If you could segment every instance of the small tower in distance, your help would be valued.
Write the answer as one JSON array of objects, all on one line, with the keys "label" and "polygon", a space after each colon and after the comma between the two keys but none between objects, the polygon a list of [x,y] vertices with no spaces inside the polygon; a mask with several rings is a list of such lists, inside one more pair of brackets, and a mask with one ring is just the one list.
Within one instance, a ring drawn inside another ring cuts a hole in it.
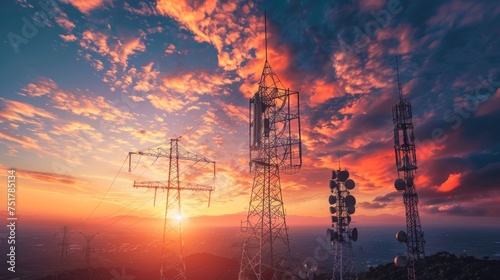
[{"label": "small tower in distance", "polygon": [[332,280],[357,279],[355,268],[355,260],[352,245],[352,241],[357,241],[358,237],[358,232],[357,228],[350,228],[351,219],[351,215],[355,213],[355,207],[356,201],[355,197],[350,194],[350,190],[354,189],[356,183],[351,179],[349,179],[349,171],[340,169],[336,171],[332,171],[332,176],[329,184],[331,193],[329,199],[332,226],[327,229],[327,241],[331,243],[334,247],[333,272]]}]

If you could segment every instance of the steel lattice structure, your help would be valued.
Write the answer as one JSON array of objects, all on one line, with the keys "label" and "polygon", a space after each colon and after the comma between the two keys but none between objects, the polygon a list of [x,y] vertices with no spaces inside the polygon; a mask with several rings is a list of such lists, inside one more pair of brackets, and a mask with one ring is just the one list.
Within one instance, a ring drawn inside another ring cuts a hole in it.
[{"label": "steel lattice structure", "polygon": [[90,270],[91,266],[91,248],[90,243],[93,238],[98,234],[99,234],[98,232],[93,234],[94,235],[87,235],[81,232],[79,233],[84,237],[86,241],[85,254],[85,261],[87,269],[88,270]]},{"label": "steel lattice structure", "polygon": [[250,170],[254,177],[246,221],[243,222],[242,229],[245,235],[243,245],[239,276],[239,280],[272,279],[285,279],[291,257],[288,231],[280,181],[280,173],[291,174],[298,172],[301,166],[301,148],[299,102],[299,93],[285,88],[267,61],[267,34],[266,36],[266,58],[257,93],[250,100],[249,116],[250,158]]},{"label": "steel lattice structure", "polygon": [[352,241],[357,241],[358,236],[358,232],[356,228],[350,229],[351,214],[354,214],[356,201],[349,191],[353,189],[355,185],[353,179],[348,179],[350,173],[346,170],[339,170],[337,171],[332,171],[332,178],[330,181],[330,186],[331,194],[329,198],[331,219],[332,219],[332,228],[327,228],[327,240],[332,243],[334,252],[332,280],[357,279],[355,268],[355,260],[352,245]]},{"label": "steel lattice structure", "polygon": [[54,238],[62,233],[62,242],[57,244],[62,248],[59,253],[59,257],[56,261],[55,267],[56,271],[55,270],[51,278],[55,280],[60,279],[66,279],[70,277],[69,274],[70,269],[69,264],[69,258],[68,254],[70,243],[69,245],[69,240],[70,230],[68,226],[62,226],[59,232],[56,233],[53,238]]},{"label": "steel lattice structure", "polygon": [[[141,156],[161,157],[168,158],[168,181],[148,181],[138,182],[134,181],[133,187],[138,188],[146,188],[155,190],[155,201],[158,188],[166,192],[166,201],[164,221],[164,228],[162,244],[161,257],[160,280],[168,279],[177,280],[179,279],[186,280],[186,270],[183,251],[184,245],[182,231],[181,191],[209,191],[209,206],[211,193],[215,187],[203,185],[186,183],[182,183],[180,171],[180,161],[188,161],[196,163],[201,162],[209,164],[213,164],[215,177],[215,162],[207,158],[179,147],[179,138],[170,139],[170,146],[167,150],[161,147],[146,149],[148,150],[129,153],[129,173],[131,170],[131,160],[132,154],[137,154]],[[170,217],[172,210],[176,216],[174,218]]]},{"label": "steel lattice structure", "polygon": [[399,68],[396,56],[396,60],[398,79],[399,103],[393,107],[394,139],[394,145],[396,165],[399,179],[396,180],[395,185],[396,189],[403,192],[403,199],[405,207],[406,217],[406,232],[401,231],[397,235],[398,241],[407,243],[407,257],[402,259],[398,256],[395,260],[396,264],[400,266],[407,266],[408,274],[408,279],[426,279],[426,270],[424,246],[425,242],[420,220],[418,209],[418,197],[414,180],[418,166],[417,165],[414,130],[413,130],[411,101],[403,98],[402,88],[399,78]]}]

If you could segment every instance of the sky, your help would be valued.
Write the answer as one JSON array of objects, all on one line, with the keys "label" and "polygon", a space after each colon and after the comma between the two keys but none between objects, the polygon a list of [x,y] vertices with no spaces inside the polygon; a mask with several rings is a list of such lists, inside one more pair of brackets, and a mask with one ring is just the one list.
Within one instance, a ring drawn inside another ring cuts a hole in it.
[{"label": "sky", "polygon": [[[132,156],[132,172],[128,172],[127,152],[168,144],[169,139],[181,136],[180,145],[218,162],[216,175],[205,165],[183,165],[183,181],[215,186],[209,209],[207,193],[183,193],[183,216],[244,216],[252,182],[248,162],[248,99],[255,93],[265,60],[264,37],[264,12],[267,12],[269,62],[286,87],[300,92],[303,164],[299,174],[280,176],[287,215],[329,219],[328,183],[332,169],[337,169],[339,157],[342,168],[347,168],[357,185],[351,193],[357,198],[356,214],[361,216],[404,215],[403,196],[394,189],[393,182],[397,177],[393,146],[392,106],[398,102],[396,63],[397,53],[404,96],[412,101],[419,168],[416,180],[422,224],[451,220],[472,225],[485,221],[492,223],[500,222],[500,110],[500,7],[496,1],[411,1],[407,0],[315,1],[189,1],[41,0],[3,1],[1,10],[0,149],[2,170],[17,169],[17,214],[48,219],[70,219],[75,221],[114,216],[161,217],[164,194],[158,192],[157,205],[153,206],[154,191],[131,188],[134,180],[165,180],[167,161],[144,157]],[[3,194],[0,203],[7,204]]]}]

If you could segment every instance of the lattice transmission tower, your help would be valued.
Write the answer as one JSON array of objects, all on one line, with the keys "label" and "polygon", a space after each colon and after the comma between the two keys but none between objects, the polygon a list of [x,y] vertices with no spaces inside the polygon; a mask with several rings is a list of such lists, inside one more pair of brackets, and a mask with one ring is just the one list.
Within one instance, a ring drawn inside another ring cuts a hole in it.
[{"label": "lattice transmission tower", "polygon": [[91,248],[90,244],[92,239],[98,234],[99,234],[98,232],[93,234],[94,235],[87,235],[81,232],[79,233],[84,237],[86,241],[85,254],[85,262],[87,270],[90,271],[91,267],[92,267],[91,260]]},{"label": "lattice transmission tower", "polygon": [[407,244],[407,256],[397,256],[394,261],[396,265],[403,267],[407,266],[408,276],[408,280],[425,279],[427,274],[424,247],[425,242],[420,220],[418,209],[418,197],[414,180],[417,168],[414,128],[412,121],[412,113],[411,102],[403,97],[402,87],[400,81],[398,59],[396,55],[396,61],[398,81],[399,103],[393,107],[394,139],[395,160],[399,178],[395,182],[395,187],[398,191],[402,191],[406,215],[406,231],[401,231],[396,234],[398,241],[403,242]]},{"label": "lattice transmission tower", "polygon": [[205,157],[179,146],[179,138],[170,139],[170,145],[167,149],[161,145],[155,148],[150,148],[143,151],[129,152],[129,172],[131,172],[131,159],[133,154],[158,158],[168,158],[168,179],[165,181],[148,181],[138,182],[134,181],[133,187],[138,188],[146,188],[155,190],[155,202],[158,189],[166,192],[166,201],[161,255],[160,280],[171,279],[179,279],[186,280],[186,270],[184,258],[184,244],[182,230],[182,226],[181,191],[205,191],[209,192],[209,196],[208,207],[210,203],[211,192],[216,189],[212,186],[202,185],[198,184],[184,183],[181,178],[180,167],[181,162],[191,162],[193,167],[197,163],[213,164],[213,174],[215,178],[215,162]]},{"label": "lattice transmission tower", "polygon": [[58,251],[59,258],[57,258],[55,267],[56,271],[55,270],[51,278],[55,280],[60,279],[64,279],[69,278],[69,258],[68,253],[69,247],[70,241],[69,243],[70,228],[67,226],[62,226],[59,231],[55,234],[53,238],[59,235],[63,237],[57,248],[58,250],[60,246],[60,251]]},{"label": "lattice transmission tower", "polygon": [[329,199],[332,227],[327,229],[327,239],[333,246],[334,252],[332,280],[357,279],[355,268],[355,259],[351,241],[357,241],[358,237],[358,232],[357,228],[350,228],[351,219],[351,215],[355,213],[355,208],[356,200],[354,196],[350,194],[350,190],[354,189],[356,183],[351,179],[349,179],[349,171],[340,169],[336,171],[332,171],[332,177],[329,184],[331,192]]},{"label": "lattice transmission tower", "polygon": [[290,269],[288,265],[291,258],[288,229],[287,227],[280,178],[280,173],[291,174],[298,172],[302,165],[299,104],[299,93],[285,88],[271,67],[267,59],[267,24],[265,15],[266,59],[259,84],[258,90],[250,100],[249,115],[250,172],[253,176],[253,182],[246,220],[241,224],[244,237],[239,276],[239,280],[272,279],[285,279],[287,276],[286,272]]}]

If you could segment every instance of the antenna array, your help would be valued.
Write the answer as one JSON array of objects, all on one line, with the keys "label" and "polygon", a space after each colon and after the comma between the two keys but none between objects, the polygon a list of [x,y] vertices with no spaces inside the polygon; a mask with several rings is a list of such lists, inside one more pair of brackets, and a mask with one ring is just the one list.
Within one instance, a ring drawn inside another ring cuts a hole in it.
[{"label": "antenna array", "polygon": [[396,237],[399,241],[407,244],[407,256],[397,256],[394,260],[395,264],[401,267],[407,267],[408,273],[408,279],[426,279],[426,269],[424,247],[425,242],[420,220],[418,209],[418,197],[414,181],[417,168],[414,128],[412,121],[412,110],[410,101],[404,99],[401,86],[399,79],[399,67],[396,55],[396,60],[398,75],[398,85],[400,101],[393,108],[394,138],[394,145],[396,164],[399,179],[395,180],[394,186],[397,190],[403,192],[403,198],[406,214],[406,231],[401,231],[396,234]]},{"label": "antenna array", "polygon": [[355,207],[356,201],[355,197],[350,194],[350,190],[354,189],[356,183],[351,179],[349,179],[349,172],[346,170],[332,171],[332,176],[329,184],[331,193],[328,199],[330,206],[330,210],[332,226],[327,229],[327,241],[333,245],[334,249],[333,272],[332,280],[345,279],[357,279],[355,269],[355,260],[351,241],[357,241],[358,237],[358,232],[357,228],[350,228],[351,219],[351,215],[355,213]]},{"label": "antenna array", "polygon": [[302,164],[301,153],[300,119],[299,108],[299,93],[285,88],[267,61],[267,25],[266,27],[266,58],[257,93],[250,99],[249,117],[250,169],[254,177],[246,221],[242,222],[242,230],[245,234],[239,275],[239,279],[281,279],[286,276],[286,272],[290,270],[288,264],[291,258],[288,229],[286,223],[285,213],[280,180],[280,173],[291,174],[298,172]]}]

